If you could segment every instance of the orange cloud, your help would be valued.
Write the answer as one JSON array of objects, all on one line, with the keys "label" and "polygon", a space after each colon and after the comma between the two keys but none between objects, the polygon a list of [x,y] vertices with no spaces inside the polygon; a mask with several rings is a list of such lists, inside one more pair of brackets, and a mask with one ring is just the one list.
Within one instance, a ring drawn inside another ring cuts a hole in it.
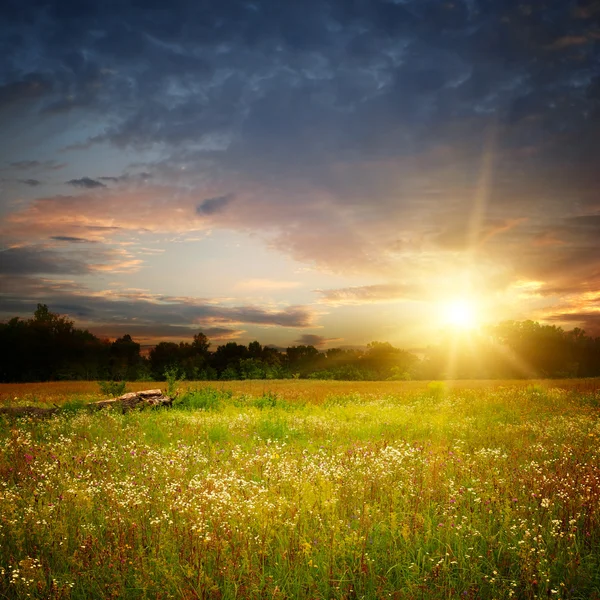
[{"label": "orange cloud", "polygon": [[297,288],[301,285],[300,282],[290,281],[281,281],[265,279],[250,279],[238,282],[235,286],[235,289],[246,291],[266,291],[287,290]]},{"label": "orange cloud", "polygon": [[580,36],[568,35],[559,38],[552,43],[548,48],[554,50],[558,50],[574,46],[579,46],[587,43],[589,39],[585,36]]},{"label": "orange cloud", "polygon": [[392,302],[406,297],[407,291],[413,291],[414,287],[398,284],[375,284],[377,285],[350,287],[348,288],[326,290],[320,289],[314,290],[322,296],[318,302],[334,306],[351,305],[357,305],[386,302]]},{"label": "orange cloud", "polygon": [[558,246],[563,245],[566,243],[557,237],[553,232],[544,232],[539,234],[533,239],[532,244],[537,247],[552,246]]}]

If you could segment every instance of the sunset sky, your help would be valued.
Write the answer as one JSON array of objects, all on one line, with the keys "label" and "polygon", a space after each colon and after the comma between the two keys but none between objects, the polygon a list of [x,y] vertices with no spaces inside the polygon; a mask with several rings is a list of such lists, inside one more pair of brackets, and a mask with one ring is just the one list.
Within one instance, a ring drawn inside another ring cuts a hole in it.
[{"label": "sunset sky", "polygon": [[39,301],[102,337],[128,334],[146,345],[161,340],[188,340],[201,329],[215,346],[230,340],[278,345],[359,346],[378,339],[408,348],[426,346],[448,327],[448,307],[470,302],[471,326],[509,319],[532,319],[600,336],[600,2],[593,0],[520,3],[507,0],[143,0],[63,1],[5,0],[0,7],[0,321],[15,316],[30,317]]}]

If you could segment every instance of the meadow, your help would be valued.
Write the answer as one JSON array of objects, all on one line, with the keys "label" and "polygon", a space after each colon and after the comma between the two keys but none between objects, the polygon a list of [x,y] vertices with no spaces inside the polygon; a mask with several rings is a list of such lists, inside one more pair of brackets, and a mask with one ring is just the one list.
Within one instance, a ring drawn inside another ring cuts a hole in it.
[{"label": "meadow", "polygon": [[[600,599],[600,393],[597,380],[570,382],[351,383],[302,381],[184,384],[173,408],[123,414],[115,409],[91,413],[79,401],[99,398],[95,384],[52,384],[0,386],[1,403],[60,404],[64,410],[49,419],[0,417],[0,598],[278,598],[282,599],[541,598]],[[132,390],[158,386],[140,383],[129,385]]]}]

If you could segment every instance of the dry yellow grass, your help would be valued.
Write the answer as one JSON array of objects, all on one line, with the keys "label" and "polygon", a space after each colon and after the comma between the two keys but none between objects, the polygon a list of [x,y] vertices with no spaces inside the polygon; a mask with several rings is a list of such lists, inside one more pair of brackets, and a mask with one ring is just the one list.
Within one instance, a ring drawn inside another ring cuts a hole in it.
[{"label": "dry yellow grass", "polygon": [[[279,395],[290,401],[298,400],[319,404],[331,395],[345,395],[353,393],[377,396],[417,391],[426,388],[430,382],[426,381],[360,381],[276,380],[249,380],[245,381],[215,381],[181,382],[178,387],[183,390],[187,388],[195,389],[207,387],[230,390],[235,394],[261,395],[268,391]],[[77,399],[86,400],[98,399],[100,395],[98,384],[94,381],[62,381],[57,382],[23,383],[0,383],[0,402],[7,406],[14,403],[25,404],[61,404],[66,401]],[[600,378],[584,379],[544,380],[466,380],[450,381],[443,383],[450,389],[494,389],[500,387],[525,387],[537,385],[547,388],[559,388],[584,392],[590,392],[600,389]],[[127,391],[135,391],[152,388],[160,388],[165,390],[167,386],[165,382],[128,382]]]}]

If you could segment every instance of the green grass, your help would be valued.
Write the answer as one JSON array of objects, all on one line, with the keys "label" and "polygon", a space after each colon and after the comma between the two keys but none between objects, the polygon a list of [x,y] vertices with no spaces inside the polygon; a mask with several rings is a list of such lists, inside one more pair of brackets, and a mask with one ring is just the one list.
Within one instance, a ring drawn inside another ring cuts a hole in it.
[{"label": "green grass", "polygon": [[389,394],[337,393],[316,404],[263,390],[259,395],[206,388],[188,391],[179,397],[173,409],[126,413],[78,410],[76,402],[49,420],[0,420],[0,598],[284,598],[293,599],[424,598],[548,598],[600,599],[600,451],[599,394],[537,387],[482,389],[451,389],[437,383],[422,389]]}]

